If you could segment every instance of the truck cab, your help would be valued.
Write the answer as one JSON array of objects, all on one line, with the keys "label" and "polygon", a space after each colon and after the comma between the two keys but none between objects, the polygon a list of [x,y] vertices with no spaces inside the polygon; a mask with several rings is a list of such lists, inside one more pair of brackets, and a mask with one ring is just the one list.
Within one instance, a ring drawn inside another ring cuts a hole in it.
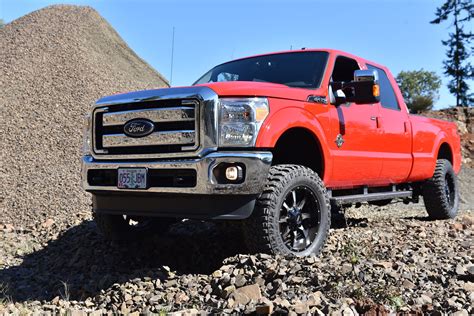
[{"label": "truck cab", "polygon": [[451,218],[456,216],[459,200],[456,176],[460,169],[460,140],[453,123],[410,115],[393,76],[386,67],[340,51],[323,49],[282,52],[243,58],[216,66],[196,81],[192,86],[132,92],[100,98],[93,106],[85,135],[82,175],[84,188],[93,194],[93,212],[99,227],[106,237],[113,239],[139,238],[145,233],[162,231],[178,219],[189,218],[212,220],[239,220],[250,250],[264,252],[303,255],[318,254],[327,238],[332,210],[356,203],[367,202],[381,205],[396,201],[417,202],[422,195],[430,218]]}]

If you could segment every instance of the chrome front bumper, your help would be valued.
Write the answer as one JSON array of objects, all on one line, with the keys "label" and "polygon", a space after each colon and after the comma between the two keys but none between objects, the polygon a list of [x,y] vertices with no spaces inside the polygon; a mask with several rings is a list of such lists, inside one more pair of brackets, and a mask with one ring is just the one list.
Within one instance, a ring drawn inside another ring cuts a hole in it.
[{"label": "chrome front bumper", "polygon": [[[266,181],[272,160],[272,154],[269,152],[214,152],[200,158],[192,159],[181,159],[152,161],[111,161],[97,160],[91,156],[84,156],[82,162],[82,183],[85,190],[91,192],[100,194],[109,192],[113,193],[124,192],[145,194],[149,192],[152,193],[171,193],[212,195],[217,194],[226,195],[230,194],[243,195],[256,195],[260,194]],[[138,190],[120,189],[115,186],[95,186],[88,183],[88,170],[127,168],[125,167],[156,169],[194,169],[196,172],[196,185],[193,187],[153,187],[143,190]],[[214,176],[213,169],[222,162],[227,163],[239,163],[245,165],[245,178],[243,182],[239,184],[219,184]]]}]

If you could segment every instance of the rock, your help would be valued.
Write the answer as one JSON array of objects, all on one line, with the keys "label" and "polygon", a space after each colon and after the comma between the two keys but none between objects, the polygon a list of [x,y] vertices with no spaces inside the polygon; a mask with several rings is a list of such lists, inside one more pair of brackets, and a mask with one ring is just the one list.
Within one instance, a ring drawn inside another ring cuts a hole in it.
[{"label": "rock", "polygon": [[182,304],[188,301],[189,301],[189,297],[184,293],[183,292],[179,292],[174,298],[176,303],[178,304]]},{"label": "rock", "polygon": [[232,293],[231,297],[237,306],[238,305],[245,305],[249,303],[250,302],[250,298],[246,295],[239,292],[235,292],[233,293]]},{"label": "rock", "polygon": [[215,278],[221,278],[223,274],[221,270],[217,270],[213,272],[212,276]]},{"label": "rock", "polygon": [[301,302],[298,302],[293,306],[294,310],[297,314],[304,314],[309,312],[309,307],[307,303],[303,302],[299,301]]},{"label": "rock", "polygon": [[425,294],[422,294],[420,297],[420,301],[421,305],[432,304],[432,300],[431,297]]},{"label": "rock", "polygon": [[55,224],[53,223],[55,223],[53,219],[49,218],[47,220],[42,223],[43,228],[49,229],[50,228]]},{"label": "rock", "polygon": [[463,229],[463,224],[458,222],[453,223],[451,225],[451,229],[458,231],[464,230]]},{"label": "rock", "polygon": [[460,275],[464,275],[466,273],[466,269],[460,264],[458,264],[455,269],[456,274]]},{"label": "rock", "polygon": [[260,288],[257,284],[251,284],[253,285],[249,285],[236,289],[231,295],[237,305],[238,304],[245,305],[251,301],[251,300],[256,301],[262,297],[261,293]]},{"label": "rock", "polygon": [[85,304],[85,306],[89,308],[95,305],[90,299],[86,299]]},{"label": "rock", "polygon": [[464,283],[463,288],[465,291],[470,292],[474,292],[474,283],[469,281],[468,281]]},{"label": "rock", "polygon": [[3,229],[3,231],[8,233],[9,232],[13,232],[14,230],[14,226],[12,224],[6,223],[8,224],[3,225],[2,231]]},{"label": "rock", "polygon": [[402,283],[402,286],[405,288],[409,289],[413,289],[417,286],[414,283],[408,280],[404,280]]},{"label": "rock", "polygon": [[273,313],[273,305],[270,301],[270,304],[260,305],[256,306],[256,314],[259,315],[269,315]]},{"label": "rock", "polygon": [[227,298],[230,294],[234,292],[236,288],[234,285],[230,285],[230,286],[225,287],[222,292],[222,294],[223,298]]},{"label": "rock", "polygon": [[237,275],[235,281],[235,286],[239,288],[240,287],[244,286],[245,285],[247,281],[245,277],[246,276],[241,275]]},{"label": "rock", "polygon": [[291,305],[287,299],[282,299],[279,297],[278,297],[272,302],[278,306],[284,307],[285,308],[289,308]]},{"label": "rock", "polygon": [[393,265],[393,263],[388,261],[379,261],[375,263],[374,262],[374,266],[383,267],[385,269],[391,269]]},{"label": "rock", "polygon": [[474,216],[470,215],[465,215],[461,217],[461,223],[467,228],[474,225]]},{"label": "rock", "polygon": [[474,275],[474,265],[469,265],[466,270],[467,270],[467,273],[473,275]]},{"label": "rock", "polygon": [[160,295],[156,295],[152,296],[149,300],[149,302],[152,306],[153,305],[159,302],[160,301],[162,296]]},{"label": "rock", "polygon": [[322,293],[319,291],[313,293],[308,296],[308,300],[307,302],[310,307],[316,306],[320,306],[322,301],[321,299]]},{"label": "rock", "polygon": [[347,274],[353,271],[353,267],[352,264],[346,263],[345,262],[342,266],[341,272],[344,274]]}]

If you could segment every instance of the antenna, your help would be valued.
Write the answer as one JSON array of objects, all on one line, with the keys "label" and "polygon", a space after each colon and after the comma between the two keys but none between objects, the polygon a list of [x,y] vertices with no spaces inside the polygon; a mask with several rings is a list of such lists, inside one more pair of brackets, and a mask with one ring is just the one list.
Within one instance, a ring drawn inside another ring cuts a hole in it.
[{"label": "antenna", "polygon": [[172,35],[172,39],[171,56],[171,62],[170,79],[170,86],[172,86],[173,76],[173,71],[174,53],[174,44],[175,32],[175,28],[173,25]]}]

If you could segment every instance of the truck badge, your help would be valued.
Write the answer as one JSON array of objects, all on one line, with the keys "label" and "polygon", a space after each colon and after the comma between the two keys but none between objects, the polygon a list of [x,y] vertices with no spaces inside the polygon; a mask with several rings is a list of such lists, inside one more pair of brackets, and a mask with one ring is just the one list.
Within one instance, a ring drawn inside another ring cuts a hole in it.
[{"label": "truck badge", "polygon": [[124,125],[123,130],[126,135],[130,137],[142,137],[146,136],[150,134],[154,131],[155,128],[154,123],[146,119],[133,119],[129,121]]},{"label": "truck badge", "polygon": [[344,141],[343,136],[340,134],[338,134],[336,138],[335,142],[338,148],[339,148],[343,145]]},{"label": "truck badge", "polygon": [[312,95],[308,96],[308,102],[312,102],[317,103],[324,104],[326,105],[328,103],[326,97],[324,96],[323,96]]}]

